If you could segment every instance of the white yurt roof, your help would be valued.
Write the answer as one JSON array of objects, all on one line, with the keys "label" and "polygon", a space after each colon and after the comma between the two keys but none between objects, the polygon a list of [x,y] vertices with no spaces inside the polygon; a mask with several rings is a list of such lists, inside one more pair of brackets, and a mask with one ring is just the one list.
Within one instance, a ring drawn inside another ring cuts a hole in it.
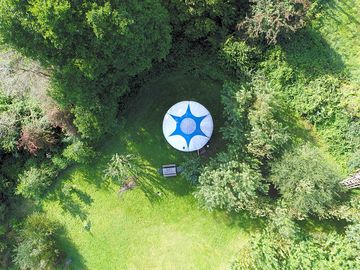
[{"label": "white yurt roof", "polygon": [[197,102],[193,101],[181,101],[172,106],[165,115],[163,122],[163,133],[169,144],[178,150],[188,152],[195,151],[202,148],[209,140],[213,131],[213,120],[210,113],[204,106]]}]

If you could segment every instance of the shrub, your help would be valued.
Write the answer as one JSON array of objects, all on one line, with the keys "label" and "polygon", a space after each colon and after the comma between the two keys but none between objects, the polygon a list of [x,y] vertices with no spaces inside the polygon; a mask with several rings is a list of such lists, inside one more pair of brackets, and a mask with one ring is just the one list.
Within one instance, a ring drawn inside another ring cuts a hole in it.
[{"label": "shrub", "polygon": [[52,145],[56,143],[54,136],[43,124],[38,121],[31,122],[27,125],[22,127],[21,134],[18,144],[18,147],[27,150],[30,154],[35,155],[41,150],[48,148]]},{"label": "shrub", "polygon": [[181,173],[182,176],[188,181],[192,184],[196,184],[198,183],[198,179],[201,173],[202,165],[200,157],[196,157],[196,158],[187,159],[186,161],[181,164],[181,166],[183,169],[183,171]]},{"label": "shrub", "polygon": [[342,110],[340,106],[340,98],[341,96],[339,91],[340,83],[339,79],[332,76],[326,75],[318,78],[306,85],[304,89],[300,89],[300,91],[294,99],[293,104],[297,111],[304,117],[312,123],[317,125],[329,123],[334,122],[336,115],[342,113]]},{"label": "shrub", "polygon": [[257,234],[252,236],[250,241],[250,245],[241,249],[237,259],[231,264],[230,269],[235,270],[260,270],[281,269],[292,270],[301,269],[305,270],[322,269],[336,270],[339,269],[346,270],[359,269],[360,265],[360,261],[358,258],[359,247],[353,243],[355,239],[350,237],[359,230],[347,230],[346,236],[334,233],[327,234],[323,233],[308,236],[298,235],[296,237],[288,238],[281,237],[272,231],[268,230],[264,230],[261,234]]},{"label": "shrub", "polygon": [[204,40],[222,31],[226,31],[236,24],[236,19],[241,13],[239,6],[234,0],[190,0],[186,1],[180,0],[165,0],[163,2],[170,14],[170,21],[173,28],[173,36],[177,39],[184,38],[190,41],[195,41]]},{"label": "shrub", "polygon": [[339,183],[341,179],[338,172],[334,167],[334,165],[327,162],[318,149],[307,144],[292,151],[285,153],[282,159],[273,164],[270,177],[272,181],[280,191],[282,197],[281,199],[283,203],[289,210],[290,215],[296,218],[301,219],[305,218],[308,214],[314,214],[320,217],[324,217],[328,208],[335,202],[338,197],[341,190]]},{"label": "shrub", "polygon": [[238,27],[244,29],[250,38],[257,38],[264,39],[269,43],[276,43],[279,37],[289,32],[294,32],[305,25],[305,21],[306,13],[310,6],[311,2],[308,0],[252,0],[253,3],[251,7],[251,16],[246,18],[245,20],[238,25]]},{"label": "shrub", "polygon": [[342,95],[341,98],[341,104],[346,110],[348,114],[352,117],[360,118],[360,92],[358,86],[348,83],[350,84],[343,84],[341,88]]},{"label": "shrub", "polygon": [[138,159],[133,155],[130,154],[126,155],[122,155],[116,154],[114,155],[113,155],[110,161],[107,165],[107,167],[104,171],[104,176],[118,182],[120,185],[124,183],[128,177],[138,177],[138,176],[140,172],[140,168],[138,163]]},{"label": "shrub", "polygon": [[223,133],[224,138],[232,141],[232,147],[241,152],[245,150],[260,160],[269,159],[283,151],[290,138],[284,118],[285,116],[282,109],[281,97],[274,93],[273,89],[265,77],[261,74],[253,74],[253,80],[247,84],[241,84],[230,82],[226,82],[223,87],[222,102],[223,103],[227,120]]},{"label": "shrub", "polygon": [[60,255],[60,252],[57,246],[55,235],[59,228],[57,224],[50,221],[42,214],[35,213],[27,218],[18,236],[18,242],[14,250],[15,255],[13,260],[16,266],[23,270],[47,270],[56,269]]},{"label": "shrub", "polygon": [[71,163],[71,161],[67,158],[62,155],[58,154],[55,154],[51,159],[51,161],[54,166],[57,170],[63,170],[68,167]]},{"label": "shrub", "polygon": [[17,118],[15,114],[7,111],[3,111],[5,112],[0,112],[0,147],[6,152],[11,152],[15,150],[17,145],[17,141],[19,133],[17,125]]},{"label": "shrub", "polygon": [[254,68],[254,63],[258,52],[253,48],[248,45],[243,41],[234,39],[233,37],[228,38],[221,49],[220,54],[221,59],[227,69],[234,72],[238,75],[243,74],[241,73],[248,72],[253,66]]},{"label": "shrub", "polygon": [[349,159],[348,166],[349,171],[353,172],[360,169],[360,149],[357,150],[351,154]]},{"label": "shrub", "polygon": [[210,165],[206,166],[199,177],[200,186],[195,196],[200,200],[205,207],[210,210],[218,208],[231,211],[250,210],[255,217],[258,213],[262,213],[261,204],[258,192],[263,192],[267,190],[267,186],[262,183],[262,177],[260,173],[247,164],[237,161],[236,158],[232,159],[227,154],[222,154],[217,157],[217,159],[212,161]]},{"label": "shrub", "polygon": [[50,186],[52,182],[52,178],[55,174],[54,170],[48,167],[47,164],[45,164],[39,168],[33,167],[23,172],[19,177],[19,183],[17,187],[16,193],[21,195],[26,198],[33,199],[38,199],[42,196],[46,189]]},{"label": "shrub", "polygon": [[249,108],[250,108],[254,101],[254,97],[252,92],[248,90],[248,85],[235,83],[236,82],[226,81],[223,86],[222,95],[222,102],[224,106],[224,113],[227,120],[225,125],[222,129],[223,137],[227,140],[231,141],[234,148],[239,149],[243,148],[247,141],[246,135],[250,128],[250,125],[248,119]]},{"label": "shrub", "polygon": [[[290,139],[290,135],[287,131],[287,126],[281,123],[280,110],[278,102],[273,94],[259,92],[256,97],[256,101],[250,109],[249,116],[249,121],[251,128],[248,138],[249,143],[247,147],[248,152],[261,160],[266,159],[270,160],[275,155],[281,153]],[[261,86],[259,90],[261,92]]]},{"label": "shrub", "polygon": [[49,122],[53,127],[57,127],[61,128],[64,133],[66,133],[71,136],[76,136],[77,132],[76,128],[73,123],[73,116],[69,111],[60,109],[57,105],[56,105],[52,103],[48,105],[48,108],[46,108],[46,117]]},{"label": "shrub", "polygon": [[82,141],[78,140],[76,140],[71,144],[64,149],[63,154],[64,157],[71,161],[74,161],[81,164],[85,164],[91,161],[91,159],[95,156],[95,152],[92,147],[88,146],[88,144]]}]

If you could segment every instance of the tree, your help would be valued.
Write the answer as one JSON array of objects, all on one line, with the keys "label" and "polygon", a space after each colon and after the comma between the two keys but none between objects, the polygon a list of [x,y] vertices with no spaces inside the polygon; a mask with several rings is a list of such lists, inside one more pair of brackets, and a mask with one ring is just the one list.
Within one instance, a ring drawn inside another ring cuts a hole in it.
[{"label": "tree", "polygon": [[18,148],[22,148],[28,151],[31,155],[36,155],[38,151],[48,148],[56,142],[56,141],[52,133],[48,130],[39,121],[35,121],[22,127],[20,138],[18,144]]},{"label": "tree", "polygon": [[199,177],[199,182],[200,186],[195,196],[198,198],[207,209],[224,209],[228,211],[232,211],[249,210],[254,216],[263,214],[267,209],[261,209],[262,205],[259,193],[267,191],[267,186],[261,182],[262,178],[261,174],[255,169],[252,168],[249,164],[237,161],[237,158],[231,159],[227,154],[222,154],[217,157],[217,159],[212,161],[210,165],[206,166]]},{"label": "tree", "polygon": [[75,141],[64,149],[63,154],[64,157],[71,161],[76,161],[74,162],[85,164],[91,161],[92,158],[95,157],[95,152],[88,144],[84,142],[79,140],[75,140]]},{"label": "tree", "polygon": [[288,128],[282,108],[281,96],[274,92],[270,84],[262,74],[254,73],[251,83],[240,83],[226,82],[223,87],[222,101],[224,105],[227,121],[223,133],[224,138],[230,140],[233,148],[243,152],[246,148],[247,153],[252,155],[261,161],[269,160],[282,152],[290,141],[290,136],[287,130]]},{"label": "tree", "polygon": [[307,144],[296,149],[285,153],[281,160],[275,162],[272,167],[270,180],[274,183],[281,193],[281,200],[290,210],[290,215],[299,219],[303,219],[309,214],[314,214],[320,217],[324,217],[327,209],[333,205],[341,192],[341,188],[339,183],[341,179],[338,172],[334,167],[334,165],[328,162],[322,155],[320,150]]},{"label": "tree", "polygon": [[190,41],[196,41],[208,38],[221,31],[225,31],[225,33],[235,25],[241,9],[240,4],[233,0],[163,0],[163,2],[169,11],[171,24],[173,28],[175,38],[184,38]]},{"label": "tree", "polygon": [[269,43],[277,43],[279,36],[289,32],[294,32],[305,25],[305,19],[306,13],[310,6],[311,2],[307,0],[251,0],[252,4],[250,13],[251,15],[238,25],[238,27],[244,29],[250,38],[257,38],[264,39]]},{"label": "tree", "polygon": [[262,88],[260,88],[255,101],[249,112],[249,121],[251,128],[248,138],[249,143],[247,147],[248,152],[261,160],[266,159],[270,159],[274,157],[274,155],[281,153],[290,139],[290,135],[287,131],[287,126],[282,121],[281,110],[278,100],[274,94],[265,92],[261,92]]},{"label": "tree", "polygon": [[50,270],[56,268],[60,254],[55,236],[56,232],[59,230],[59,226],[46,218],[43,214],[35,213],[28,217],[25,221],[22,228],[19,233],[18,238],[18,242],[14,250],[15,254],[14,258],[14,262],[16,266],[23,270]]},{"label": "tree", "polygon": [[275,232],[266,228],[262,233],[253,235],[250,241],[250,245],[241,249],[237,259],[232,263],[230,268],[234,270],[294,270],[301,269],[305,270],[322,269],[336,270],[338,269],[347,270],[358,269],[360,266],[360,261],[358,257],[359,248],[349,236],[353,233],[347,229],[346,236],[335,233],[306,235],[302,232],[290,238],[282,237]]},{"label": "tree", "polygon": [[220,56],[224,63],[224,66],[229,70],[235,72],[239,77],[244,74],[248,73],[253,68],[259,53],[256,48],[248,46],[245,41],[236,39],[233,37],[229,37],[224,43],[222,47],[220,52]]},{"label": "tree", "polygon": [[107,165],[107,167],[104,171],[104,176],[120,183],[121,184],[123,184],[129,177],[133,177],[137,178],[140,172],[140,170],[137,158],[133,155],[130,154],[126,155],[122,155],[117,154],[113,155],[110,161]]},{"label": "tree", "polygon": [[26,198],[33,199],[39,199],[52,182],[52,178],[55,174],[53,170],[49,168],[47,164],[45,164],[39,168],[33,167],[23,172],[19,177],[19,182],[16,193],[21,195]]},{"label": "tree", "polygon": [[159,0],[109,1],[103,1],[99,3],[89,0],[84,2],[80,5],[75,1],[64,0],[58,1],[44,0],[33,0],[30,6],[27,2],[14,0],[0,0],[0,32],[4,41],[31,58],[37,59],[44,65],[53,69],[51,96],[57,101],[62,109],[69,109],[75,116],[74,122],[82,136],[87,139],[98,139],[101,135],[110,130],[114,123],[119,99],[128,89],[126,85],[128,78],[150,68],[153,62],[162,60],[167,54],[170,48],[170,28],[168,15],[166,9],[160,4]]}]

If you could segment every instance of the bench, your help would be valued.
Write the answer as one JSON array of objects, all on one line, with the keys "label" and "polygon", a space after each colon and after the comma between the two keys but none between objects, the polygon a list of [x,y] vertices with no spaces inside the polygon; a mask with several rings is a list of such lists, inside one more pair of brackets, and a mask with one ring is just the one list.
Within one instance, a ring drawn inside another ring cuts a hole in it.
[{"label": "bench", "polygon": [[164,165],[159,169],[158,170],[159,173],[165,177],[171,177],[178,176],[176,175],[182,171],[182,167],[176,166],[176,164],[167,164],[169,165]]}]

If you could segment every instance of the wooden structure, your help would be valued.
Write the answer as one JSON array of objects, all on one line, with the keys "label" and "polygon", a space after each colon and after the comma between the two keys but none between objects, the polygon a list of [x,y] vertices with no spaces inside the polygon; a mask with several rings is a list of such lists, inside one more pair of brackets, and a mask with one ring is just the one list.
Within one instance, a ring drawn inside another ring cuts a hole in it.
[{"label": "wooden structure", "polygon": [[349,189],[356,188],[360,187],[360,170],[358,170],[354,175],[345,180],[341,182],[340,183],[344,186]]}]

